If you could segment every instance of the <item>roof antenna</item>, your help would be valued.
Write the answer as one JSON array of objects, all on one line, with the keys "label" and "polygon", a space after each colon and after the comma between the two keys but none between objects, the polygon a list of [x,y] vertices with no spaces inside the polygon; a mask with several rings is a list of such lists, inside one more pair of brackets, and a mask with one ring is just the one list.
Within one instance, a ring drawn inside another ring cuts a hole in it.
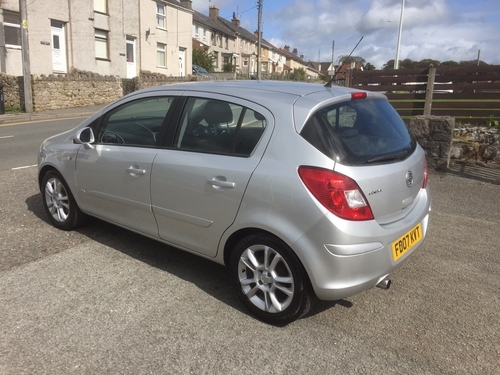
[{"label": "roof antenna", "polygon": [[[332,77],[329,82],[324,85],[324,87],[330,88],[332,87],[332,83],[336,76],[339,72],[342,66],[340,63],[337,69]],[[352,54],[360,43],[364,37],[363,35],[348,56],[346,60],[348,61]]]}]

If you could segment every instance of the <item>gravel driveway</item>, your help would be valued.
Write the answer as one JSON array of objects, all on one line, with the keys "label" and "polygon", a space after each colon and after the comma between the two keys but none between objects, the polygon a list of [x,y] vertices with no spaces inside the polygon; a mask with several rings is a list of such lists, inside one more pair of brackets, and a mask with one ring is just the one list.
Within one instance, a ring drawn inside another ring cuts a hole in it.
[{"label": "gravel driveway", "polygon": [[76,232],[62,232],[51,227],[44,216],[36,183],[36,168],[0,172],[0,374],[241,374],[246,373],[281,374],[500,374],[500,368],[500,186],[454,176],[431,173],[430,182],[433,199],[433,209],[427,242],[405,265],[392,275],[393,285],[389,291],[374,289],[342,301],[318,303],[308,316],[282,328],[265,325],[248,315],[230,286],[225,268],[97,220]]}]

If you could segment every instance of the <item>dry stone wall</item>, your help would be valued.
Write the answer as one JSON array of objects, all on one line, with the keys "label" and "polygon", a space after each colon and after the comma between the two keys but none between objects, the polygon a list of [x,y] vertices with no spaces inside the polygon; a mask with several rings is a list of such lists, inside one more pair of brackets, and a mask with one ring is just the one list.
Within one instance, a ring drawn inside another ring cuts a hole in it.
[{"label": "dry stone wall", "polygon": [[[163,74],[141,71],[140,75],[132,79],[123,79],[113,76],[102,76],[98,74],[74,69],[70,74],[32,76],[32,87],[33,111],[38,112],[50,110],[107,104],[131,92],[150,87],[190,81],[206,80],[207,78],[189,75],[185,77],[169,77]],[[0,73],[0,82],[4,87],[5,108],[24,109],[23,77],[10,76]],[[218,79],[235,79],[235,73],[219,73]]]},{"label": "dry stone wall", "polygon": [[22,77],[18,77],[6,75],[7,74],[0,73],[0,83],[3,87],[4,97],[4,104],[6,108],[17,108],[19,109],[23,107],[23,102],[22,104],[21,99],[24,95],[22,91]]},{"label": "dry stone wall", "polygon": [[410,120],[409,129],[418,142],[426,152],[429,167],[438,170],[445,170],[449,167],[451,152],[453,141],[453,132],[455,125],[455,118],[448,116],[416,116]]},{"label": "dry stone wall", "polygon": [[123,92],[120,78],[112,76],[103,76],[92,74],[68,74],[66,75],[32,76],[33,106],[35,112],[58,109],[105,104],[109,103],[121,97]]}]

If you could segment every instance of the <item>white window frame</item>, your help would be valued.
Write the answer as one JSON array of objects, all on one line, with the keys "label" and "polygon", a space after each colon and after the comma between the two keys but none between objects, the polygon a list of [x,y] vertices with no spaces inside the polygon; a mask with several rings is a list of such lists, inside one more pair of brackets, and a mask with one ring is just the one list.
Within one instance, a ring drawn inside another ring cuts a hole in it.
[{"label": "white window frame", "polygon": [[108,1],[106,0],[94,0],[94,11],[97,12],[105,14],[108,14],[108,9],[107,5]]},{"label": "white window frame", "polygon": [[21,47],[21,18],[19,13],[15,12],[5,12],[4,15],[4,20],[7,13],[9,16],[18,17],[19,19],[19,23],[3,22],[4,30],[4,35],[6,34],[5,31],[5,27],[9,28],[16,29],[17,33],[19,37],[19,44],[11,44],[6,42],[5,46],[11,48],[15,48],[20,49]]},{"label": "white window frame", "polygon": [[[95,33],[95,59],[109,60],[109,32],[105,30],[99,29],[94,29]],[[103,50],[102,46],[105,46],[105,52],[103,53],[102,54]]]},{"label": "white window frame", "polygon": [[166,24],[166,7],[164,4],[156,3],[156,22],[157,28],[164,29],[166,29],[167,25]]},{"label": "white window frame", "polygon": [[[157,43],[157,67],[166,68],[167,62],[167,56],[166,49],[167,45],[163,43]],[[161,58],[164,61],[160,61]],[[163,66],[162,64],[163,62]]]}]

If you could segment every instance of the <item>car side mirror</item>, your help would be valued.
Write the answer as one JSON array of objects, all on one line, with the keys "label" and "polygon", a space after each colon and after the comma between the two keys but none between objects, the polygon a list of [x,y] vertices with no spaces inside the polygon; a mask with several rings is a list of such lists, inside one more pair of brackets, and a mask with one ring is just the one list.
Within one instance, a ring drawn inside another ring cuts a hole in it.
[{"label": "car side mirror", "polygon": [[76,134],[73,140],[76,144],[81,144],[83,145],[85,149],[92,149],[95,147],[91,144],[95,142],[95,139],[94,134],[92,129],[88,127],[79,130]]}]

